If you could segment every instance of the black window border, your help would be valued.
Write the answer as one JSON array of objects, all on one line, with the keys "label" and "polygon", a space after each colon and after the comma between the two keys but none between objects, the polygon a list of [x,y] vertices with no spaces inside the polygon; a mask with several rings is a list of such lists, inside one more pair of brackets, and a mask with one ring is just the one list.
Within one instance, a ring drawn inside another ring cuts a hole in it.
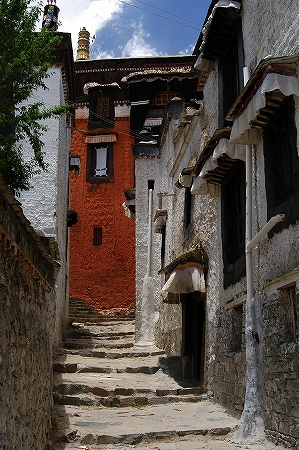
[{"label": "black window border", "polygon": [[[114,181],[114,150],[113,143],[99,143],[97,144],[88,144],[87,147],[86,175],[86,181],[89,183],[96,184],[112,182]],[[95,149],[101,147],[108,147],[108,175],[104,176],[94,176],[95,154]]]},{"label": "black window border", "polygon": [[[234,165],[228,173],[222,185],[221,194],[221,228],[222,242],[224,286],[225,289],[233,285],[246,276],[245,243],[245,228],[246,206],[246,195],[245,191],[246,187],[245,176],[245,163],[240,160],[236,160]],[[242,220],[244,239],[244,244],[239,249],[232,249],[231,246],[232,237],[236,236],[236,226],[235,222],[232,222],[232,216],[231,212],[232,200],[225,189],[238,177],[240,177],[241,185],[241,198]]]},{"label": "black window border", "polygon": [[[114,121],[115,117],[114,99],[114,95],[113,90],[106,90],[104,91],[90,92],[89,110],[89,114],[88,129],[103,128],[110,128],[114,127],[115,123]],[[109,97],[109,113],[108,117],[98,117],[97,115],[98,103],[98,99],[101,97]]]},{"label": "black window border", "polygon": [[[264,160],[265,180],[267,200],[267,219],[280,214],[285,214],[285,220],[280,222],[269,232],[268,236],[272,237],[274,233],[278,233],[292,224],[299,220],[299,162],[297,146],[297,131],[295,117],[295,104],[293,96],[288,96],[285,100],[282,105],[265,128],[263,135]],[[278,160],[280,159],[282,149],[275,148],[276,140],[272,138],[273,130],[283,125],[283,119],[287,128],[286,136],[288,148],[283,150],[288,152],[291,176],[291,186],[288,191],[281,195],[281,202],[277,205],[277,194],[275,194],[279,180],[279,172],[281,169],[281,164]]]},{"label": "black window border", "polygon": [[[232,35],[227,47],[227,48],[219,62],[218,70],[219,74],[218,78],[219,96],[218,127],[223,128],[227,126],[231,126],[231,123],[225,120],[226,115],[244,86],[243,68],[244,66],[244,50],[242,28],[242,20],[239,18],[236,25],[235,31]],[[235,70],[235,80],[231,80],[231,69],[232,71],[231,63],[233,62]],[[232,61],[230,57],[234,53],[236,57]]]}]

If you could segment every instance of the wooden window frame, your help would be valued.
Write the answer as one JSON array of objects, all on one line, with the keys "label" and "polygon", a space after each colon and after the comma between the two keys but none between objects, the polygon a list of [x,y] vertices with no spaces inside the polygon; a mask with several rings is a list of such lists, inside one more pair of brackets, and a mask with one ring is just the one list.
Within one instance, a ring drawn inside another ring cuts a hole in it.
[{"label": "wooden window frame", "polygon": [[90,96],[89,109],[89,116],[88,129],[101,128],[110,128],[114,127],[115,112],[114,109],[114,97],[113,90],[106,89],[103,91],[91,92]]}]

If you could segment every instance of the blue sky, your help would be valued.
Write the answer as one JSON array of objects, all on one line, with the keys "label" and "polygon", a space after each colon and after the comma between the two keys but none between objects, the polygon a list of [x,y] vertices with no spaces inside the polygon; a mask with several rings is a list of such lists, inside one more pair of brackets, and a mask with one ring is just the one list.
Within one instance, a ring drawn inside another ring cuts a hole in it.
[{"label": "blue sky", "polygon": [[60,9],[59,19],[62,23],[58,30],[72,33],[72,44],[76,52],[79,28],[85,27],[95,38],[90,49],[92,58],[103,58],[139,56],[172,55],[191,53],[199,35],[210,4],[212,0],[199,0],[195,1],[187,0],[78,0],[74,2],[70,0],[57,0],[57,5]]}]

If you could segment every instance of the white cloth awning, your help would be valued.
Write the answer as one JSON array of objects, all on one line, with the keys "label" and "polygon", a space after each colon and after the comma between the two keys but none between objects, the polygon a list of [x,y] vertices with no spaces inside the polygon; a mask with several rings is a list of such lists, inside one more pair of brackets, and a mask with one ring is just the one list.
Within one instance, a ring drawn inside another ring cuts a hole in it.
[{"label": "white cloth awning", "polygon": [[230,143],[228,139],[222,137],[219,142],[215,148],[211,157],[207,160],[202,169],[199,175],[201,177],[205,177],[209,172],[214,170],[218,165],[218,160],[223,154],[227,154],[231,159],[239,159],[245,162],[245,155],[246,150],[244,145]]},{"label": "white cloth awning", "polygon": [[191,194],[196,195],[202,195],[209,194],[213,196],[218,195],[219,190],[216,186],[211,183],[208,183],[205,178],[207,175],[218,167],[218,160],[222,155],[226,154],[232,159],[237,159],[245,161],[246,150],[244,145],[236,144],[231,144],[227,138],[221,138],[218,143],[214,149],[213,153],[208,159],[202,168],[201,172],[199,174],[193,181],[191,189]]},{"label": "white cloth awning", "polygon": [[299,85],[296,73],[286,68],[273,68],[270,66],[265,73],[264,77],[260,85],[248,103],[244,107],[234,121],[232,128],[230,140],[231,143],[248,144],[258,144],[261,139],[262,132],[260,129],[251,127],[251,122],[257,117],[259,110],[266,106],[266,93],[278,90],[285,96],[295,95],[299,97]]},{"label": "white cloth awning", "polygon": [[161,118],[147,118],[146,120],[145,118],[144,127],[160,126],[162,124],[162,120],[164,120]]},{"label": "white cloth awning", "polygon": [[110,143],[118,141],[115,134],[110,134],[108,135],[104,135],[90,136],[86,136],[85,139],[85,143],[89,144],[106,143]]},{"label": "white cloth awning", "polygon": [[196,195],[204,195],[209,194],[213,197],[215,197],[220,194],[219,193],[219,185],[214,185],[216,184],[209,183],[203,178],[199,176],[194,179],[191,189],[191,194]]},{"label": "white cloth awning", "polygon": [[204,273],[199,264],[193,263],[189,263],[186,265],[180,266],[175,269],[171,274],[161,290],[161,294],[163,298],[167,297],[168,293],[190,293],[196,291],[205,292],[205,284]]},{"label": "white cloth awning", "polygon": [[205,72],[209,73],[215,70],[215,62],[211,60],[203,58],[201,54],[196,61],[194,65],[194,69]]},{"label": "white cloth awning", "polygon": [[189,174],[185,174],[181,173],[178,180],[181,186],[185,187],[183,188],[187,188],[191,187],[192,181],[192,176]]}]

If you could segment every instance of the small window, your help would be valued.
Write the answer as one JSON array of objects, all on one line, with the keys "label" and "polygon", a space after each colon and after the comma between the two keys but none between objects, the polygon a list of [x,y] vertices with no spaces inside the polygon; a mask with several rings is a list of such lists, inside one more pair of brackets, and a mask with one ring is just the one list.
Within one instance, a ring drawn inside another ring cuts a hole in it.
[{"label": "small window", "polygon": [[89,112],[89,116],[88,129],[101,128],[110,128],[114,126],[114,98],[113,91],[104,92],[100,91],[96,92],[92,92],[90,95]]},{"label": "small window", "polygon": [[191,188],[186,188],[185,191],[185,196],[184,215],[184,231],[186,232],[191,224],[192,224],[193,214],[193,209],[194,197],[191,193]]},{"label": "small window", "polygon": [[102,227],[95,227],[93,230],[93,244],[94,246],[98,246],[102,245]]},{"label": "small window", "polygon": [[109,107],[110,101],[109,97],[100,97],[98,98],[97,111],[97,116],[99,117],[103,117],[108,118],[109,116]]},{"label": "small window", "polygon": [[89,144],[87,152],[87,167],[86,180],[91,183],[99,183],[106,182],[114,180],[113,157],[113,144]]},{"label": "small window", "polygon": [[157,93],[151,98],[150,102],[150,106],[164,106],[175,97],[181,98],[182,100],[182,96],[179,92],[165,88],[163,91]]}]

